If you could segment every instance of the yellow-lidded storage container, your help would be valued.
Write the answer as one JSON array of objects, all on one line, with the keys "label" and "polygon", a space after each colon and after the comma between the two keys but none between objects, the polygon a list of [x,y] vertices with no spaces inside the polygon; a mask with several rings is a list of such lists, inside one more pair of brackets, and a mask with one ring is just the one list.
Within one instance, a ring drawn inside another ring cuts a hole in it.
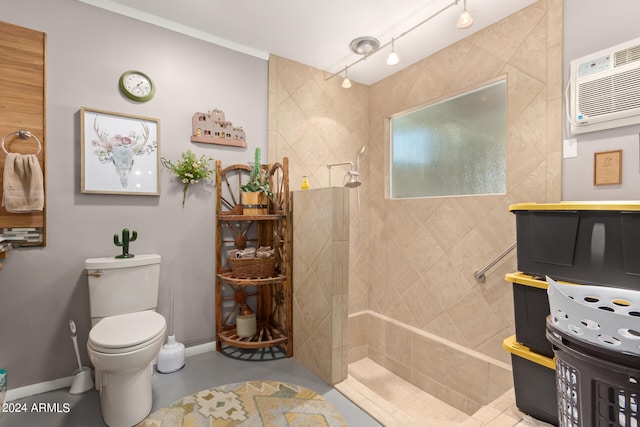
[{"label": "yellow-lidded storage container", "polygon": [[539,420],[558,425],[558,416],[556,383],[555,374],[555,359],[543,356],[532,351],[527,347],[517,342],[514,335],[503,340],[503,347],[511,353],[511,357],[516,405],[523,412]]},{"label": "yellow-lidded storage container", "polygon": [[534,352],[547,357],[553,357],[554,355],[551,344],[546,337],[546,318],[550,313],[550,308],[547,293],[547,282],[522,273],[512,273],[505,275],[505,280],[512,283],[513,294],[516,341],[526,346]]},{"label": "yellow-lidded storage container", "polygon": [[549,276],[574,283],[602,286],[613,286],[640,290],[640,245],[636,245],[640,238],[640,203],[610,202],[564,202],[550,204],[524,203],[512,205],[508,209],[516,215],[517,253],[518,270],[530,275],[540,277]]}]

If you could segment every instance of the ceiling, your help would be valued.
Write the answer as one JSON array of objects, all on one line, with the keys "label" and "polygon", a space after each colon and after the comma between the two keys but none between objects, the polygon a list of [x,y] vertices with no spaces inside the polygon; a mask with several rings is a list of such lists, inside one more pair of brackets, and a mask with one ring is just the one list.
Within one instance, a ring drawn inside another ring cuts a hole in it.
[{"label": "ceiling", "polygon": [[465,7],[461,0],[427,0],[328,0],[320,1],[286,0],[78,0],[86,3],[211,42],[247,54],[267,59],[271,53],[327,72],[327,77],[342,71],[345,67],[363,58],[350,50],[349,45],[353,39],[363,36],[375,36],[383,46],[424,21],[429,20],[394,42],[396,52],[400,58],[400,64],[391,67],[385,63],[392,46],[387,46],[365,60],[349,67],[349,78],[354,81],[370,85],[530,5],[537,0],[467,0],[467,9],[471,11],[474,21],[471,27],[461,30],[456,27],[456,20]]}]

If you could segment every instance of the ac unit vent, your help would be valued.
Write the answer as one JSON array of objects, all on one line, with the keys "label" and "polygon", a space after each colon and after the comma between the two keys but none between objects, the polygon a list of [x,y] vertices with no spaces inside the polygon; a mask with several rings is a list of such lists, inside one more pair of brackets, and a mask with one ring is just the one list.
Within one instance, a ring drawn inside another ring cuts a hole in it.
[{"label": "ac unit vent", "polygon": [[579,111],[587,117],[592,118],[607,114],[632,110],[630,109],[640,108],[640,67],[620,74],[612,75],[588,82],[582,83],[578,86],[579,98],[578,106]]},{"label": "ac unit vent", "polygon": [[615,52],[614,57],[614,67],[618,67],[624,65],[640,60],[640,44],[627,49]]},{"label": "ac unit vent", "polygon": [[570,87],[571,91],[567,111],[568,120],[571,126],[571,134],[577,134],[613,128],[640,124],[640,37],[609,48],[601,50],[571,61],[570,66]]}]

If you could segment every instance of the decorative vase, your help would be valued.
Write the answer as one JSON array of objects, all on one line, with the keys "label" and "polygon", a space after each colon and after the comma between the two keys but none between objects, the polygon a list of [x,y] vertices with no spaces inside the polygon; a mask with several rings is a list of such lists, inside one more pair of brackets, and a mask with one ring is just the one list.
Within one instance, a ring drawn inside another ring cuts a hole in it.
[{"label": "decorative vase", "polygon": [[266,215],[268,212],[268,200],[267,195],[263,192],[242,192],[243,215]]},{"label": "decorative vase", "polygon": [[239,337],[246,338],[251,337],[255,335],[257,331],[257,325],[255,313],[253,313],[249,306],[245,303],[241,303],[239,309],[239,311],[236,317],[236,326],[237,330],[236,332]]}]

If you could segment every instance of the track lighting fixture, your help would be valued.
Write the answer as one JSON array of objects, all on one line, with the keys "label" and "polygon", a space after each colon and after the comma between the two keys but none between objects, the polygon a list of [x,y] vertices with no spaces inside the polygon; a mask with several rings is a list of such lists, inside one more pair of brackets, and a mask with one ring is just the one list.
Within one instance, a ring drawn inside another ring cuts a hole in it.
[{"label": "track lighting fixture", "polygon": [[350,80],[348,77],[348,67],[349,66],[345,67],[345,77],[341,85],[342,88],[346,89],[351,88],[352,85]]},{"label": "track lighting fixture", "polygon": [[395,48],[394,43],[395,39],[392,39],[391,45],[392,49],[387,58],[386,63],[389,65],[395,65],[399,63],[399,58],[396,52],[395,53]]},{"label": "track lighting fixture", "polygon": [[[325,80],[328,80],[339,75],[345,71],[345,77],[342,83],[342,88],[347,88],[351,87],[351,83],[348,77],[348,68],[366,59],[370,56],[382,50],[391,44],[391,51],[388,56],[386,63],[389,65],[394,65],[399,63],[399,58],[395,50],[395,42],[450,8],[459,4],[461,0],[455,0],[425,19],[386,43],[381,45],[379,41],[375,37],[367,36],[356,38],[349,44],[352,51],[362,56],[362,57],[335,73],[328,76]],[[467,7],[467,0],[463,0],[464,9],[457,21],[456,26],[461,29],[469,28],[473,23],[473,19]]]},{"label": "track lighting fixture", "polygon": [[364,36],[354,39],[350,44],[350,48],[354,53],[367,56],[373,53],[379,49],[380,45],[379,40],[374,37],[368,36]]},{"label": "track lighting fixture", "polygon": [[470,27],[473,23],[473,19],[470,13],[467,9],[466,0],[464,0],[464,9],[457,21],[457,27],[460,29],[464,29]]}]

